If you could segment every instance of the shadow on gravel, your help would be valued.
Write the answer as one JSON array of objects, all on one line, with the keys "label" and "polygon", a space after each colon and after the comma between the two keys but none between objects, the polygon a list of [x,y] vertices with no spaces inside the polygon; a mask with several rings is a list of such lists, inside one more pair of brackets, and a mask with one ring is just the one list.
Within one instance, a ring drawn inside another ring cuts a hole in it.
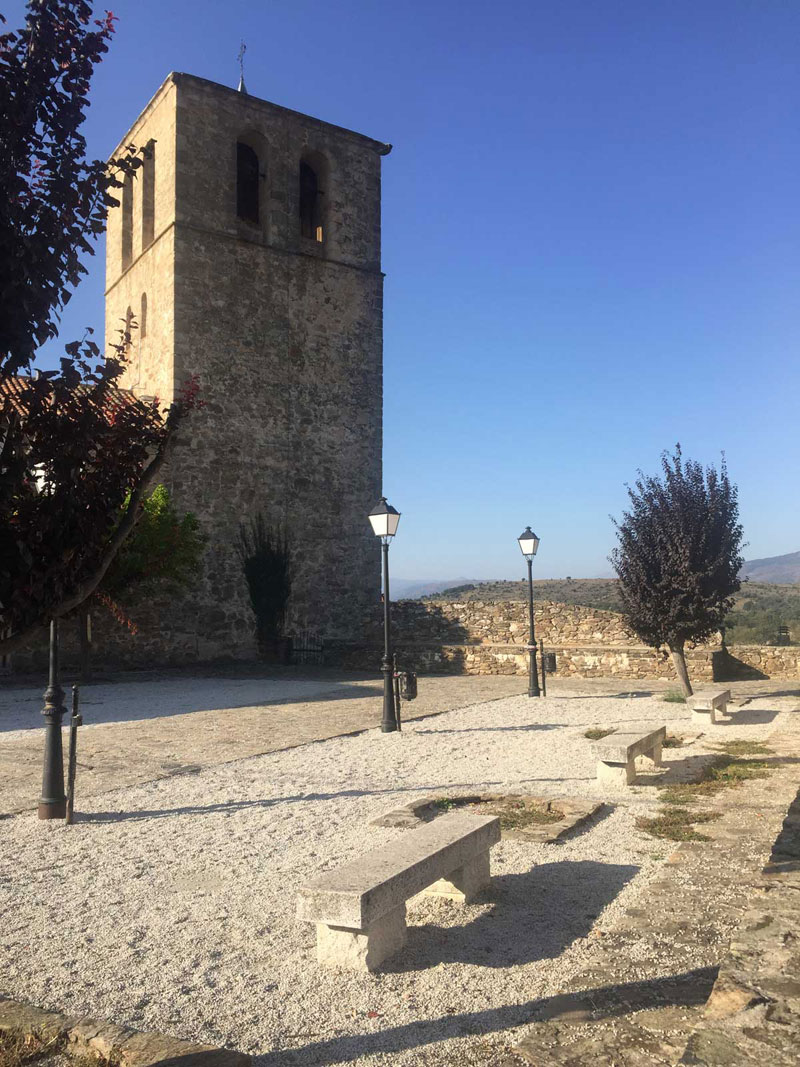
[{"label": "shadow on gravel", "polygon": [[[754,693],[742,699],[739,706],[744,706],[751,703],[756,700],[767,698],[796,697],[800,698],[800,687],[791,690],[777,691],[768,690],[768,692],[760,693]],[[734,699],[736,699],[736,695],[734,691]]]},{"label": "shadow on gravel", "polygon": [[768,863],[763,869],[763,873],[769,875],[783,874],[800,871],[800,790],[789,807],[783,822],[782,827],[773,845]]},{"label": "shadow on gravel", "polygon": [[[639,866],[601,863],[587,860],[538,864],[523,874],[495,875],[479,902],[493,904],[491,909],[460,926],[445,927],[435,922],[414,926],[414,905],[409,906],[409,946],[384,968],[388,972],[402,973],[433,968],[443,964],[461,962],[493,968],[505,968],[558,957],[574,940],[587,936],[600,913],[639,871]],[[426,898],[426,905],[452,919],[452,902]]]},{"label": "shadow on gravel", "polygon": [[[92,726],[148,721],[210,711],[235,711],[247,708],[259,709],[267,717],[272,709],[298,704],[325,703],[380,697],[384,691],[380,684],[361,685],[337,681],[312,682],[301,679],[195,679],[188,680],[195,691],[190,693],[187,680],[167,679],[159,683],[160,689],[143,696],[136,684],[128,683],[113,687],[106,683],[83,694],[81,702],[85,725]],[[4,694],[0,714],[0,732],[41,729],[41,692],[19,691]]]},{"label": "shadow on gravel", "polygon": [[660,691],[650,690],[638,690],[609,694],[605,694],[603,698],[610,699],[624,699],[647,698],[657,696]]},{"label": "shadow on gravel", "polygon": [[765,724],[773,722],[779,713],[777,710],[769,709],[755,709],[749,708],[745,710],[733,710],[728,713],[728,718],[720,720],[721,725],[731,725],[735,726]]},{"label": "shadow on gravel", "polygon": [[472,727],[449,729],[415,729],[416,734],[445,734],[481,732],[512,732],[543,731],[564,728],[563,724],[528,724],[516,726],[478,727]]},{"label": "shadow on gravel", "polygon": [[716,966],[658,978],[603,986],[482,1011],[458,1013],[455,1006],[445,1008],[448,1014],[388,1028],[378,1032],[343,1035],[303,1046],[291,1046],[253,1057],[253,1067],[284,1067],[288,1063],[302,1067],[347,1063],[364,1056],[396,1053],[424,1047],[462,1036],[490,1034],[527,1024],[549,1020],[576,1011],[589,1011],[597,1022],[636,1011],[672,1007],[694,1007],[706,1003],[717,974]]},{"label": "shadow on gravel", "polygon": [[[437,791],[461,788],[474,788],[474,783],[439,783],[427,785],[370,790],[344,790],[332,793],[316,792],[269,798],[232,801],[206,805],[190,805],[172,808],[126,811],[102,811],[82,813],[75,812],[75,822],[97,822],[144,821],[170,817],[225,814],[249,810],[267,809],[280,804],[289,804],[304,801],[323,801],[339,797],[393,796],[409,792]],[[498,781],[485,783],[486,786],[503,785]],[[369,817],[380,815],[380,811],[373,811]],[[540,779],[546,781],[561,781],[561,779]]]}]

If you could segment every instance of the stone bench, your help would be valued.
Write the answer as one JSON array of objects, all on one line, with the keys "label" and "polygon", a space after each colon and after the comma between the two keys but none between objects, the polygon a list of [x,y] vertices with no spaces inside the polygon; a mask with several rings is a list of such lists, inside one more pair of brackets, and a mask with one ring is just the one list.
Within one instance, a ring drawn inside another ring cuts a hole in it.
[{"label": "stone bench", "polygon": [[498,817],[454,813],[442,816],[384,846],[371,851],[340,868],[323,874],[298,892],[297,918],[317,924],[317,957],[319,962],[359,970],[373,970],[404,946],[407,938],[406,901],[421,891],[468,904],[490,881],[489,849],[500,840],[500,822]]},{"label": "stone bench", "polygon": [[635,760],[638,756],[647,756],[657,768],[662,764],[662,747],[666,734],[666,727],[662,726],[645,733],[632,731],[619,731],[593,744],[593,754],[598,758],[597,771],[597,780],[607,786],[619,788],[632,784],[636,779]]},{"label": "stone bench", "polygon": [[720,710],[723,714],[727,714],[727,704],[732,700],[730,690],[707,690],[694,694],[691,700],[693,722],[706,724],[706,715],[711,724],[716,723],[716,712]]}]

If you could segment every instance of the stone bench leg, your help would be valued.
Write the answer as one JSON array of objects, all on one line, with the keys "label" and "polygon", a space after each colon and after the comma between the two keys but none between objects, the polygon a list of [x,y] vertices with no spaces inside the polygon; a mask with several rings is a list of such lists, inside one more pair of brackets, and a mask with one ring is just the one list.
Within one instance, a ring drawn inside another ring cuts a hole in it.
[{"label": "stone bench leg", "polygon": [[597,764],[597,778],[598,782],[611,788],[623,788],[634,783],[636,776],[634,760],[630,760],[624,764],[613,764],[599,760]]},{"label": "stone bench leg", "polygon": [[476,856],[468,863],[450,873],[448,877],[439,880],[423,891],[424,895],[444,897],[462,903],[470,903],[486,887],[490,884],[490,855],[488,850]]},{"label": "stone bench leg", "polygon": [[361,971],[373,971],[386,959],[403,948],[407,941],[406,906],[402,905],[380,917],[365,930],[352,929],[317,923],[317,958],[320,963]]},{"label": "stone bench leg", "polygon": [[660,767],[663,765],[662,754],[662,742],[658,741],[654,746],[650,753],[645,754],[645,758],[649,758],[655,767]]},{"label": "stone bench leg", "polygon": [[715,710],[715,708],[699,710],[693,709],[692,716],[692,723],[698,725],[702,725],[715,724],[717,720]]}]

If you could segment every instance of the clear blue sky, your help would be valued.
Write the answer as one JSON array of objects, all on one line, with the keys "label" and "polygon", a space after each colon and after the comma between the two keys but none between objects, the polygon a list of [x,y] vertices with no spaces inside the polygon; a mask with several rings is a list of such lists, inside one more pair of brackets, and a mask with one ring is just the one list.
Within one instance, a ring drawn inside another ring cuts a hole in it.
[{"label": "clear blue sky", "polygon": [[[523,563],[515,539],[527,522],[539,533],[538,577],[609,574],[606,557],[614,542],[609,513],[619,515],[636,468],[655,472],[661,450],[680,441],[687,456],[716,463],[723,449],[737,484],[750,558],[800,550],[797,338],[800,313],[797,108],[800,5],[782,0],[493,0],[272,0],[119,0],[117,39],[95,78],[87,136],[92,154],[105,157],[171,69],[236,85],[239,40],[247,40],[247,89],[257,95],[395,144],[384,164],[385,374],[385,493],[403,515],[392,553],[396,577],[522,577]],[[102,253],[63,319],[65,341],[102,320]],[[0,1],[10,24],[18,23],[23,4]]]}]

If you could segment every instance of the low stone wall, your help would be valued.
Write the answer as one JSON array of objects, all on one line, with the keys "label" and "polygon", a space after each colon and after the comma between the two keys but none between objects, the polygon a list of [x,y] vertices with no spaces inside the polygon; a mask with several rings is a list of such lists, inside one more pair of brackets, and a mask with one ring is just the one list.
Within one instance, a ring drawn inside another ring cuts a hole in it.
[{"label": "low stone wall", "polygon": [[[398,663],[404,668],[424,673],[451,673],[475,675],[528,675],[528,654],[516,645],[479,645],[397,646]],[[547,651],[555,651],[557,659],[557,676],[583,678],[617,677],[635,679],[676,678],[671,657],[665,657],[644,646],[613,647],[603,646],[572,647],[546,645]],[[326,648],[326,664],[346,669],[363,670],[375,669],[380,662],[381,650],[376,647],[338,645]],[[719,650],[703,648],[687,652],[687,660],[690,676],[697,681],[712,681],[720,674]]]},{"label": "low stone wall", "polygon": [[[409,669],[427,673],[446,673],[527,675],[528,603],[523,601],[399,601],[392,604],[392,631],[399,662]],[[546,650],[557,652],[557,673],[564,677],[614,677],[636,679],[677,679],[671,657],[655,651],[637,641],[618,613],[573,605],[544,602],[535,605],[536,640],[543,640]],[[686,651],[690,677],[701,682],[759,678],[800,678],[800,647],[732,646],[725,650],[718,640]],[[331,665],[368,671],[380,662],[383,634],[381,613],[375,611],[366,624],[369,641],[359,646],[329,642],[326,659]]]},{"label": "low stone wall", "polygon": [[724,661],[721,668],[729,680],[742,680],[763,678],[795,680],[800,679],[800,646],[779,646],[733,645],[725,648]]},{"label": "low stone wall", "polygon": [[[417,645],[429,643],[448,645],[474,644],[523,645],[527,643],[529,628],[527,601],[461,602],[401,600],[392,604],[392,625],[399,641]],[[542,602],[534,605],[536,635],[550,645],[609,645],[628,646],[636,641],[618,613],[559,603]],[[367,622],[366,630],[368,638],[379,642],[382,637],[382,612],[376,608]]]},{"label": "low stone wall", "polygon": [[155,1067],[160,1064],[181,1064],[193,1067],[250,1067],[251,1059],[249,1055],[234,1050],[191,1042],[156,1032],[141,1032],[104,1020],[68,1016],[0,996],[0,1034],[27,1039],[44,1046],[49,1053],[44,1062],[58,1063],[70,1056],[76,1057],[83,1066],[92,1060],[102,1065],[114,1064],[118,1067]]},{"label": "low stone wall", "polygon": [[[523,602],[448,602],[407,600],[392,603],[392,636],[403,665],[424,673],[527,674],[528,606]],[[536,636],[557,655],[559,676],[675,679],[672,660],[637,642],[626,629],[620,614],[572,605],[542,603],[535,606]],[[800,646],[730,646],[725,650],[716,642],[686,652],[691,677],[697,680],[800,679]],[[94,657],[96,668],[151,667],[208,662],[211,652],[197,643],[196,634],[172,634],[169,655],[150,646],[146,637],[130,634],[104,611],[92,614],[99,653]],[[377,604],[363,628],[368,637],[357,643],[326,641],[326,663],[346,669],[370,670],[380,663],[383,634],[382,612]],[[11,658],[13,671],[47,670],[47,634],[43,631],[39,643]],[[78,663],[77,620],[69,618],[62,623],[62,664],[71,669]],[[157,621],[160,605],[154,600],[136,611]],[[155,622],[143,633],[157,633]],[[252,639],[252,659],[256,658],[256,642]]]}]

